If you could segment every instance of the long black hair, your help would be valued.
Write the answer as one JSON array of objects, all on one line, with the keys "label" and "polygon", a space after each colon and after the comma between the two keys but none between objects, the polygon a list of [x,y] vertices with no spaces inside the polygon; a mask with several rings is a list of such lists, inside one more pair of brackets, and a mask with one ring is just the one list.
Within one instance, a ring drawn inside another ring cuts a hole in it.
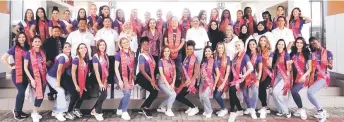
[{"label": "long black hair", "polygon": [[[247,10],[250,9],[252,10],[251,7],[245,7],[244,10],[244,16],[242,16],[246,19],[248,19],[249,15],[248,17],[248,13]],[[251,11],[251,13],[252,13],[252,12]],[[251,16],[252,16],[252,15],[251,14]]]},{"label": "long black hair", "polygon": [[[268,19],[271,23],[272,22],[271,13],[270,15],[269,11],[266,11],[262,13],[262,17],[265,13],[266,14],[268,15]],[[265,21],[265,20],[264,19],[264,21]]]},{"label": "long black hair", "polygon": [[25,11],[24,20],[25,21],[27,21],[27,14],[30,10],[32,13],[31,21],[34,21],[34,14],[32,9],[28,9]]},{"label": "long black hair", "polygon": [[205,10],[201,10],[198,15],[198,19],[201,20],[204,12],[205,13],[207,12]]},{"label": "long black hair", "polygon": [[[251,52],[252,52],[250,48],[249,49],[249,45],[252,41],[253,42],[258,46],[257,41],[255,39],[251,39],[247,42],[248,44],[248,46],[246,50],[246,54],[250,57],[251,57]],[[256,46],[256,49],[255,49],[258,54],[258,49]]]},{"label": "long black hair", "polygon": [[203,53],[203,57],[201,63],[201,64],[204,63],[207,59],[205,55],[206,49],[210,49],[212,52],[212,47],[210,46],[205,46]]},{"label": "long black hair", "polygon": [[227,9],[226,9],[222,11],[221,20],[220,24],[221,23],[227,18],[224,17],[224,13],[227,11],[229,14],[229,19],[231,22],[231,14],[229,10]]},{"label": "long black hair", "polygon": [[41,18],[38,16],[38,11],[41,10],[42,10],[42,11],[44,15],[43,14],[44,20],[45,22],[49,22],[48,21],[45,10],[45,9],[41,7],[37,9],[36,14],[36,28],[35,28],[37,33],[38,31],[39,33],[39,22]]},{"label": "long black hair", "polygon": [[273,54],[272,67],[274,68],[277,62],[277,59],[281,56],[279,52],[278,47],[279,42],[283,42],[284,44],[283,52],[284,50],[286,54],[287,52],[286,44],[284,40],[285,39],[279,39],[276,44],[275,46],[275,50]]},{"label": "long black hair", "polygon": [[[32,40],[28,40],[27,36],[26,36],[25,32],[20,32],[16,35],[15,42],[15,46],[21,47],[21,48],[25,50],[29,50],[30,48],[28,41],[30,41]],[[21,46],[18,40],[20,35],[24,35],[25,37],[24,47]]]},{"label": "long black hair", "polygon": [[297,10],[300,12],[299,15],[300,19],[303,20],[303,18],[301,18],[300,14],[301,16],[301,9],[297,7],[295,7],[291,12],[290,19],[289,23],[291,23],[294,19],[295,18],[293,14],[294,11]]},{"label": "long black hair", "polygon": [[[99,14],[98,15],[103,18],[106,16],[102,13],[102,11],[106,6],[108,9],[111,9],[108,7],[110,6],[104,5],[100,7],[99,10]],[[110,10],[109,11],[109,13],[107,17],[110,17]],[[116,16],[117,16],[117,15],[116,14]]]},{"label": "long black hair", "polygon": [[80,20],[81,19],[80,15],[80,11],[83,10],[85,11],[85,16],[84,17],[86,20],[87,16],[86,18],[87,15],[86,10],[84,8],[80,8],[78,11],[77,20]]},{"label": "long black hair", "polygon": [[295,47],[294,45],[291,49],[290,57],[292,58],[295,54],[296,55],[298,51],[297,50],[296,44],[298,40],[301,40],[303,44],[302,51],[303,54],[306,61],[311,59],[309,59],[310,52],[308,48],[307,49],[307,45],[305,39],[302,37],[297,37],[294,42]]}]

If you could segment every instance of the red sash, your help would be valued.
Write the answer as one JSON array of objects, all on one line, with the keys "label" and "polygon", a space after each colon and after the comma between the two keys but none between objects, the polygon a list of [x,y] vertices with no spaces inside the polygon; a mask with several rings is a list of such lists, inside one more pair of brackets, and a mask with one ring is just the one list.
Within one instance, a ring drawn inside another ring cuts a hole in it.
[{"label": "red sash", "polygon": [[[299,80],[302,75],[304,75],[304,71],[306,62],[303,54],[301,52],[298,57],[298,59],[296,55],[292,58],[292,59],[294,63],[293,63],[297,71],[296,79],[295,82],[300,83],[300,80]],[[307,84],[308,78],[307,76],[304,82],[304,86]]]},{"label": "red sash", "polygon": [[16,46],[15,49],[15,57],[14,55],[15,61],[15,69],[16,77],[15,75],[16,81],[17,85],[18,83],[22,83],[23,81],[23,58],[26,52],[24,51],[26,50],[24,50],[18,46]]},{"label": "red sash", "polygon": [[[279,73],[282,77],[284,81],[283,95],[287,95],[288,90],[290,89],[292,84],[291,83],[290,77],[287,74],[287,68],[285,67],[286,63],[285,65],[285,58],[284,60],[285,55],[285,51],[283,51],[280,55],[279,60],[278,58],[278,63],[276,65],[274,73],[275,74]],[[274,86],[275,78],[275,76],[271,82],[271,85]]]},{"label": "red sash", "polygon": [[238,52],[235,57],[238,59],[233,61],[237,63],[232,63],[234,64],[231,69],[232,69],[233,79],[232,84],[231,82],[231,86],[235,86],[238,92],[239,90],[240,92],[240,83],[244,81],[244,79],[240,79],[239,76],[240,71],[241,73],[240,69],[241,71],[241,65],[243,58],[245,54],[243,52],[240,57]]},{"label": "red sash", "polygon": [[[190,20],[181,20],[182,25],[181,23],[180,26],[180,27],[183,32],[185,32],[186,35],[187,30],[190,28],[191,24]],[[185,22],[185,26],[184,24]]]},{"label": "red sash", "polygon": [[[35,91],[36,89],[36,98],[39,99],[43,99],[43,93],[44,95],[43,87],[45,83],[46,85],[46,58],[45,54],[41,49],[39,52],[42,57],[42,62],[40,62],[40,60],[36,53],[34,49],[31,49],[30,52],[31,64],[33,72],[33,74],[36,86]],[[43,81],[43,85],[42,83]]]},{"label": "red sash", "polygon": [[184,82],[186,81],[190,81],[192,83],[188,86],[188,90],[186,91],[193,93],[194,95],[197,91],[197,89],[195,87],[195,81],[191,81],[191,79],[193,76],[194,75],[193,72],[195,68],[196,56],[193,54],[192,54],[189,59],[188,61],[186,57],[183,63],[184,64],[188,64],[188,68],[187,71],[183,65],[182,68],[182,69],[185,77],[183,79],[184,81],[180,87],[178,88],[177,93],[178,93],[182,90],[184,86]]},{"label": "red sash", "polygon": [[[133,79],[134,77],[134,66],[135,62],[134,57],[134,53],[130,51],[129,52],[129,57],[122,49],[120,52],[121,62],[121,66],[122,78],[124,79],[122,79],[124,83],[124,88],[127,89],[132,89],[134,85]],[[128,67],[129,69],[129,75],[128,72]]]},{"label": "red sash", "polygon": [[79,58],[78,70],[77,73],[78,71],[77,80],[78,78],[78,83],[80,90],[79,95],[80,93],[80,98],[81,98],[86,85],[86,79],[88,72],[88,67],[87,63],[83,60]]},{"label": "red sash", "polygon": [[48,23],[46,21],[44,22],[41,20],[39,20],[39,27],[40,37],[42,44],[43,44],[45,40],[47,35],[48,35],[48,28],[47,30],[48,26]]},{"label": "red sash", "polygon": [[92,15],[91,14],[92,22],[93,24],[97,22],[96,16]]},{"label": "red sash", "polygon": [[[201,72],[203,81],[203,87],[201,91],[203,94],[207,88],[210,87],[211,89],[211,91],[213,91],[213,89],[212,88],[214,79],[213,74],[214,70],[213,72],[214,59],[213,58],[209,58],[207,59],[208,61],[209,62],[202,64],[201,68]],[[210,91],[209,95],[211,95],[212,92],[211,93]]]},{"label": "red sash", "polygon": [[101,77],[102,82],[104,85],[108,85],[103,83],[107,83],[104,81],[106,81],[109,74],[108,70],[109,68],[109,62],[108,57],[105,53],[104,58],[106,59],[102,61],[101,63],[100,58],[97,53],[96,55],[95,53],[95,55],[99,62],[101,69],[102,72]]},{"label": "red sash", "polygon": [[262,50],[262,57],[263,67],[262,65],[263,69],[261,81],[264,81],[268,75],[271,79],[273,76],[273,75],[271,71],[270,71],[268,67],[268,62],[270,53],[271,52],[267,51]]},{"label": "red sash", "polygon": [[[321,52],[320,56],[321,54],[320,65],[319,62],[318,63],[317,59],[319,55],[318,52],[314,52],[313,54],[312,67],[312,71],[309,83],[309,87],[314,84],[315,80],[315,77],[317,77],[317,80],[321,79],[325,79],[327,87],[330,83],[330,78],[329,74],[326,73],[327,65],[328,65],[328,61],[327,50],[323,48],[322,47]],[[317,74],[315,74],[315,71],[317,71]]]},{"label": "red sash", "polygon": [[236,24],[236,27],[234,29],[235,34],[239,34],[240,32],[240,27],[246,23],[244,19],[242,17],[241,20],[240,18]]},{"label": "red sash", "polygon": [[159,19],[158,18],[157,23],[156,27],[157,25],[157,31],[158,29],[160,33],[163,33],[163,23],[164,23],[163,19]]},{"label": "red sash", "polygon": [[25,40],[27,40],[29,45],[31,46],[31,41],[32,35],[31,37],[30,30],[31,26],[29,21],[25,21],[26,25],[26,26],[23,25],[25,36],[26,34],[27,39]]},{"label": "red sash", "polygon": [[160,59],[162,60],[164,75],[166,79],[170,85],[173,83],[173,79],[175,74],[175,66],[174,61],[169,59],[169,60],[164,59]]},{"label": "red sash", "polygon": [[227,92],[228,90],[228,86],[227,88],[229,81],[228,83],[228,78],[227,81],[224,81],[227,69],[227,63],[228,59],[227,56],[222,56],[220,60],[222,60],[219,62],[222,62],[218,65],[220,65],[219,68],[220,73],[220,77],[217,84],[216,83],[217,87],[220,87],[221,84],[225,83],[225,87],[223,89],[224,92]]},{"label": "red sash", "polygon": [[226,27],[230,24],[230,20],[227,18],[222,22],[220,24],[220,29],[219,27],[220,31],[225,32]]},{"label": "red sash", "polygon": [[295,20],[291,20],[291,24],[290,22],[289,27],[293,32],[293,33],[295,40],[298,36],[302,36],[301,35],[300,29],[301,19],[299,18]]},{"label": "red sash", "polygon": [[[245,87],[248,87],[252,85],[257,81],[257,77],[256,77],[257,75],[255,70],[253,70],[252,73],[251,73],[244,79],[246,80]],[[252,53],[251,60],[250,60],[253,66],[254,67],[255,67],[257,58],[257,53]]]},{"label": "red sash", "polygon": [[248,27],[250,34],[251,35],[253,35],[254,31],[255,33],[254,26],[254,20],[252,16],[249,16],[248,19],[249,20]]},{"label": "red sash", "polygon": [[59,20],[53,20],[52,18],[51,22],[52,20],[52,25],[55,26],[59,26],[60,28],[60,26],[59,22],[58,24]]},{"label": "red sash", "polygon": [[[177,28],[177,32],[174,34],[176,34],[176,38],[174,40],[174,35],[172,27],[171,26],[168,30],[168,37],[167,41],[168,43],[168,47],[172,49],[177,49],[179,46],[181,42],[181,33],[180,29]],[[178,51],[176,52],[171,52],[171,59],[176,59],[178,55]]]},{"label": "red sash", "polygon": [[[151,77],[151,79],[155,81],[154,70],[155,72],[156,63],[153,57],[151,56],[153,55],[150,55],[146,57],[149,57],[148,59],[146,58],[146,59],[149,64],[150,71]],[[146,54],[142,54],[145,55],[146,56]]]},{"label": "red sash", "polygon": [[135,31],[138,36],[140,37],[142,33],[142,26],[141,21],[137,19],[133,19],[133,18],[132,16],[130,20],[132,25],[133,31]]}]

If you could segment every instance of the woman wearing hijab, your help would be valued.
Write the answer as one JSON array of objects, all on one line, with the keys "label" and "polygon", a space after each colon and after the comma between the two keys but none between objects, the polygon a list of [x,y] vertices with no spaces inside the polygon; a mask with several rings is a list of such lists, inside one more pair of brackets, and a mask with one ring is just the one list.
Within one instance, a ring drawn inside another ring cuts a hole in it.
[{"label": "woman wearing hijab", "polygon": [[214,51],[218,42],[221,42],[224,38],[224,33],[219,30],[219,22],[216,20],[211,20],[208,28],[208,36],[211,43],[211,47],[213,48],[210,48]]}]

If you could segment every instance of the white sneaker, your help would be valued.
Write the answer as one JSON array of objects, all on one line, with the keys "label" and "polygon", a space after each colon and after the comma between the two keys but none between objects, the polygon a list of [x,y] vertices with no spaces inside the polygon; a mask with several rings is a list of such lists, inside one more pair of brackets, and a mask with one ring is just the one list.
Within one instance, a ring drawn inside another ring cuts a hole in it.
[{"label": "white sneaker", "polygon": [[202,112],[204,113],[201,115],[205,116],[206,114],[206,112]]},{"label": "white sneaker", "polygon": [[57,113],[58,112],[52,111],[51,116],[55,117]]},{"label": "white sneaker", "polygon": [[305,109],[301,109],[300,115],[302,120],[306,120],[307,118],[307,114]]},{"label": "white sneaker", "polygon": [[242,113],[245,115],[250,114],[250,108],[248,108]]},{"label": "white sneaker", "polygon": [[76,109],[72,111],[74,115],[78,117],[79,118],[83,117],[82,116],[82,114],[79,109]]},{"label": "white sneaker", "polygon": [[228,122],[235,122],[236,117],[236,115],[237,117],[236,112],[230,112],[230,113],[229,117]]},{"label": "white sneaker", "polygon": [[209,119],[210,117],[211,119],[212,113],[211,111],[209,114],[205,114],[205,117]]},{"label": "white sneaker", "polygon": [[31,113],[31,117],[33,122],[39,122],[40,118],[41,119],[39,114],[37,113]]},{"label": "white sneaker", "polygon": [[159,107],[157,110],[157,112],[165,113],[166,112],[166,108],[164,107]]},{"label": "white sneaker", "polygon": [[215,113],[217,116],[219,114],[221,110],[220,110]]},{"label": "white sneaker", "polygon": [[221,109],[218,115],[218,117],[222,117],[226,115],[227,113],[228,115],[228,109],[223,109],[222,111]]},{"label": "white sneaker", "polygon": [[265,108],[262,108],[258,111],[260,111],[260,117],[261,119],[265,119],[266,117],[266,113],[267,115],[266,110]]},{"label": "white sneaker", "polygon": [[192,116],[196,115],[199,111],[198,107],[194,107],[196,108],[192,108],[190,112],[189,111],[188,116]]},{"label": "white sneaker", "polygon": [[256,111],[255,110],[251,108],[249,111],[250,115],[252,119],[257,119]]},{"label": "white sneaker", "polygon": [[100,114],[96,113],[95,115],[94,113],[94,117],[97,119],[95,120],[102,121],[104,120],[103,115],[104,114]]},{"label": "white sneaker", "polygon": [[190,107],[184,112],[187,114],[191,112],[192,108]]},{"label": "white sneaker", "polygon": [[175,116],[171,109],[168,109],[165,113],[166,115],[170,117]]},{"label": "white sneaker", "polygon": [[122,114],[122,110],[121,109],[117,109],[116,114],[119,116],[123,115]]},{"label": "white sneaker", "polygon": [[283,116],[284,114],[278,112],[277,111],[276,116]]},{"label": "white sneaker", "polygon": [[72,120],[76,119],[75,118],[75,115],[71,112],[67,112],[67,115],[66,113],[65,118]]},{"label": "white sneaker", "polygon": [[130,120],[131,119],[128,113],[127,112],[123,112],[121,116],[122,119],[126,120]]},{"label": "white sneaker", "polygon": [[286,114],[285,115],[286,118],[291,118],[291,113],[288,113]]},{"label": "white sneaker", "polygon": [[301,112],[302,108],[300,108],[296,110],[293,114],[294,116],[299,117],[301,116]]},{"label": "white sneaker", "polygon": [[323,109],[321,112],[318,112],[318,121],[321,122],[325,122],[327,118],[327,111]]},{"label": "white sneaker", "polygon": [[238,112],[237,110],[236,115],[239,116],[243,115],[243,110],[239,111]]},{"label": "white sneaker", "polygon": [[66,121],[66,118],[65,118],[63,113],[56,113],[55,118],[59,121]]},{"label": "white sneaker", "polygon": [[265,111],[265,113],[271,113],[271,111],[263,107],[263,109],[262,107],[259,111],[258,109],[258,113],[261,113],[262,109],[266,110]]}]

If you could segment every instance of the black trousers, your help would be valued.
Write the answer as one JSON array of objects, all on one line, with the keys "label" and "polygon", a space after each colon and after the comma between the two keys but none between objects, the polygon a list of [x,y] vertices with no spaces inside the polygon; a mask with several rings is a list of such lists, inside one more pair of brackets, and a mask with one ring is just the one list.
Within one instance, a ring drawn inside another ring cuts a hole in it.
[{"label": "black trousers", "polygon": [[103,103],[105,100],[107,96],[107,90],[101,91],[102,90],[99,91],[100,95],[98,99],[93,108],[95,109],[96,113],[102,113],[102,107]]},{"label": "black trousers", "polygon": [[74,84],[71,77],[65,75],[63,81],[62,79],[62,84],[61,84],[64,89],[71,95],[70,104],[69,102],[68,112],[70,112],[74,109],[80,109],[80,107],[84,99],[81,97],[80,96],[79,92],[77,92]]},{"label": "black trousers", "polygon": [[271,82],[271,79],[268,75],[265,80],[260,82],[259,87],[259,92],[258,96],[261,102],[263,107],[267,106],[267,94],[266,90],[269,86]]},{"label": "black trousers", "polygon": [[239,111],[243,110],[242,108],[239,100],[236,93],[237,91],[236,87],[234,86],[229,86],[229,90],[230,104],[230,112],[236,112],[235,109],[235,105]]},{"label": "black trousers", "polygon": [[153,87],[150,82],[151,81],[148,81],[140,72],[137,76],[137,82],[141,87],[150,92],[149,96],[144,102],[141,106],[141,108],[150,108],[150,107],[155,99],[157,98],[158,94],[158,90],[153,88]]},{"label": "black trousers", "polygon": [[180,92],[180,93],[177,94],[176,99],[178,101],[188,106],[188,107],[195,108],[195,105],[191,103],[188,99],[185,98],[186,95],[190,93],[186,90],[188,90],[188,87],[184,87]]}]

